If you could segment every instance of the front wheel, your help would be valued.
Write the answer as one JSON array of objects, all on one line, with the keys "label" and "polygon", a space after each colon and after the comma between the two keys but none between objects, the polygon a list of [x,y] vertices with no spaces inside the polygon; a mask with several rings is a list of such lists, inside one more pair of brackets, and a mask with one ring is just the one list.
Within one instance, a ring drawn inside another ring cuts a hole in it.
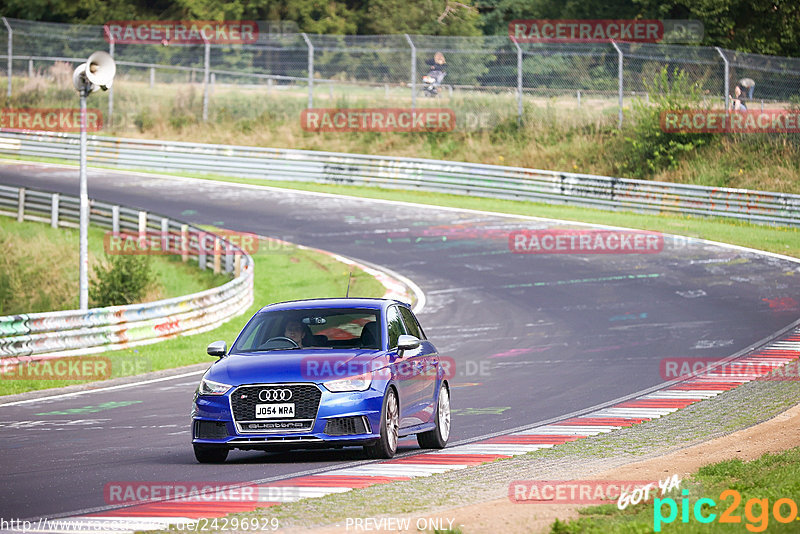
[{"label": "front wheel", "polygon": [[399,407],[396,393],[393,388],[389,388],[385,396],[381,414],[380,437],[378,441],[372,445],[365,445],[364,449],[368,457],[380,459],[388,459],[393,457],[396,451],[399,437]]},{"label": "front wheel", "polygon": [[195,444],[193,446],[196,459],[200,463],[223,463],[226,459],[228,455],[228,447],[220,447],[211,445]]},{"label": "front wheel", "polygon": [[446,382],[441,383],[438,402],[434,416],[436,425],[435,428],[429,431],[417,434],[417,440],[420,447],[428,449],[443,449],[446,445],[449,438],[451,422],[450,403],[449,389]]}]

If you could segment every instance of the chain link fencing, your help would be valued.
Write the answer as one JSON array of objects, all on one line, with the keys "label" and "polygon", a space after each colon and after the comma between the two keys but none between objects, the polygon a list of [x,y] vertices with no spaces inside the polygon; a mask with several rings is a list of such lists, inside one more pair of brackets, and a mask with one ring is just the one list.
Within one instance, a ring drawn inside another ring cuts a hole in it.
[{"label": "chain link fencing", "polygon": [[[734,86],[746,77],[752,81],[745,95],[749,109],[783,109],[800,104],[800,58],[765,56],[709,47],[643,43],[516,43],[507,36],[455,37],[416,35],[314,35],[276,31],[274,25],[261,23],[257,41],[245,44],[116,44],[103,26],[48,23],[3,18],[0,33],[9,96],[49,83],[60,75],[62,82],[52,104],[74,105],[70,71],[97,49],[110,52],[118,64],[115,85],[100,106],[108,126],[120,120],[141,125],[146,122],[133,105],[115,112],[114,99],[139,93],[155,99],[172,84],[185,103],[171,120],[180,122],[182,114],[207,121],[222,116],[244,119],[256,112],[296,117],[305,108],[409,107],[446,107],[454,110],[459,127],[472,128],[491,127],[502,121],[524,121],[530,109],[549,108],[589,112],[621,124],[634,99],[649,99],[653,80],[665,67],[670,77],[681,71],[711,107],[727,108]],[[437,51],[446,57],[446,75],[433,96],[422,81]],[[232,91],[251,92],[264,98],[263,108],[230,96]]]}]

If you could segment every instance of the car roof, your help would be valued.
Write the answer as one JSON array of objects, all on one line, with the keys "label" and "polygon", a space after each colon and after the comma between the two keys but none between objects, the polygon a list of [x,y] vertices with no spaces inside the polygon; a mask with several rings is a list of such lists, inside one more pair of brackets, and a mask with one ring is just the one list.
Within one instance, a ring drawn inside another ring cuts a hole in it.
[{"label": "car roof", "polygon": [[410,305],[404,302],[392,299],[374,298],[319,298],[317,299],[310,299],[296,300],[270,304],[262,308],[259,312],[272,311],[280,311],[300,309],[318,309],[341,308],[360,308],[380,310],[384,310],[391,305],[398,304],[410,309]]}]

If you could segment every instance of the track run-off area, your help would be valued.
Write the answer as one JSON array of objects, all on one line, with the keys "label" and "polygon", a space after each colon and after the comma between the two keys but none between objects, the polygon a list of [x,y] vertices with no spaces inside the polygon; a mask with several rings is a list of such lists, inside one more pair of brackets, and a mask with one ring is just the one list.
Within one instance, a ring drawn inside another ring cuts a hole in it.
[{"label": "track run-off area", "polygon": [[[664,235],[655,248],[623,253],[529,253],[531,237],[592,228],[577,223],[274,188],[141,173],[89,169],[89,197],[177,218],[266,236],[335,253],[394,271],[412,280],[425,293],[425,305],[418,315],[427,335],[443,355],[453,359],[451,443],[438,464],[465,465],[554,444],[541,436],[592,435],[629,420],[654,418],[725,387],[693,387],[697,395],[652,393],[665,382],[664,363],[687,358],[725,358],[759,346],[782,334],[778,347],[784,353],[800,348],[789,327],[798,319],[800,262],[738,247]],[[128,481],[219,482],[229,484],[252,481],[280,487],[281,481],[292,477],[349,476],[351,481],[383,476],[382,481],[428,473],[412,457],[420,452],[414,439],[403,440],[394,463],[364,461],[361,449],[264,453],[233,451],[224,465],[198,465],[193,456],[189,423],[192,395],[202,373],[195,371],[133,385],[7,404],[0,398],[0,423],[2,427],[0,517],[28,519],[114,513],[105,493],[109,483]],[[77,195],[78,173],[76,167],[7,162],[0,165],[0,183]],[[570,434],[564,430],[564,421],[576,427]],[[445,457],[460,450],[463,458]]]}]

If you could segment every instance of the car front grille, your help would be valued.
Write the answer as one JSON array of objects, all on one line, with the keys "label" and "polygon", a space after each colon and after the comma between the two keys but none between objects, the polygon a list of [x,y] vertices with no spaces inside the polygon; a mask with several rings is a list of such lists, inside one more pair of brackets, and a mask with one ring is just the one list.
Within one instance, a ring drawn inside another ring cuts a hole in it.
[{"label": "car front grille", "polygon": [[[231,407],[234,420],[241,432],[281,432],[304,431],[312,429],[321,398],[321,391],[317,386],[309,384],[263,384],[265,385],[240,386],[231,393]],[[257,404],[270,404],[273,403],[293,403],[295,407],[294,417],[288,418],[265,418],[259,419],[255,417],[255,408]],[[286,390],[290,391],[292,396],[288,399],[270,397],[268,392],[282,391],[285,395]],[[268,398],[267,402],[260,400],[259,395],[263,398]]]}]

